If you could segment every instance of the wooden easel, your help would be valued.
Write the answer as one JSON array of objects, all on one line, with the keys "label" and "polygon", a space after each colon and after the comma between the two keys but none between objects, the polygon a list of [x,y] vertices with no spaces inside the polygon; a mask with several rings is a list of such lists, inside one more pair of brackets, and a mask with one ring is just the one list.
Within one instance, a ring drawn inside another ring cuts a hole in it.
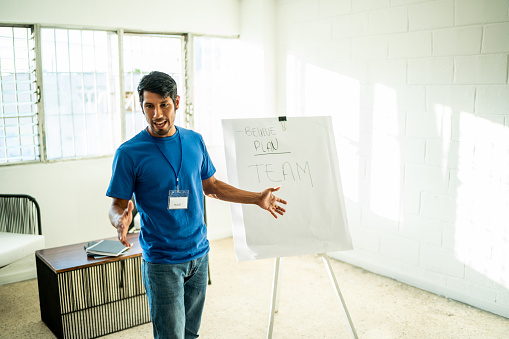
[{"label": "wooden easel", "polygon": [[[327,271],[337,295],[341,303],[343,312],[348,322],[351,334],[353,339],[358,339],[358,337],[351,318],[347,309],[346,304],[343,298],[333,271],[330,262],[328,255],[325,253],[320,253],[320,255],[324,261]],[[277,308],[279,292],[278,287],[279,282],[280,266],[280,259],[279,257],[275,259],[275,261],[272,294],[270,314],[268,331],[267,336],[268,339],[272,339],[274,320],[275,313],[277,312]]]}]

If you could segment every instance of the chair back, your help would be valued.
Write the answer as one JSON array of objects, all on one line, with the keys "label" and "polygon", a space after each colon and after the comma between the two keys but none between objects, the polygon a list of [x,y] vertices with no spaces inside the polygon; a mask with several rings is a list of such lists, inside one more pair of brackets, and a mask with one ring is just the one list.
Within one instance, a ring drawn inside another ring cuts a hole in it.
[{"label": "chair back", "polygon": [[0,232],[5,232],[27,234],[37,234],[42,235],[40,211],[39,205],[35,199],[28,195],[0,194]]}]

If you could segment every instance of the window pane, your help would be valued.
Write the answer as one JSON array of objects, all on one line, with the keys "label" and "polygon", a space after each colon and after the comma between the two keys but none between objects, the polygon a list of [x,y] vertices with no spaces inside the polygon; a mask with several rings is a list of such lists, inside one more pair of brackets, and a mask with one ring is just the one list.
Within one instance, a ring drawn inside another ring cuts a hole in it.
[{"label": "window pane", "polygon": [[241,74],[239,61],[242,60],[239,41],[234,39],[203,37],[194,37],[194,51],[195,55],[194,62],[194,119],[195,129],[202,134],[207,145],[222,145],[223,141],[221,119],[240,117],[242,104],[238,102],[241,98],[239,85]]},{"label": "window pane", "polygon": [[142,76],[152,71],[160,71],[171,75],[177,83],[178,93],[180,97],[180,108],[176,113],[176,118],[175,123],[180,126],[184,122],[185,104],[185,90],[183,78],[184,61],[182,57],[183,42],[182,37],[178,36],[162,35],[147,35],[125,34],[123,43],[124,61],[125,104],[126,118],[126,138],[129,139],[146,127],[146,122],[140,106],[137,88],[139,82]]},{"label": "window pane", "polygon": [[38,126],[38,116],[35,91],[36,87],[35,68],[34,39],[31,28],[21,27],[0,27],[0,163],[40,160]]},{"label": "window pane", "polygon": [[[119,127],[111,122],[107,127],[98,125],[98,117],[103,116],[109,121],[118,121],[119,112],[118,107],[118,68],[117,37],[114,33],[102,31],[50,29],[41,29],[48,38],[43,40],[43,63],[48,66],[43,71],[43,77],[45,88],[44,94],[46,117],[48,159],[75,157],[95,156],[111,154],[116,145],[115,141],[119,139]],[[109,138],[103,138],[101,134],[107,134]],[[56,64],[56,68],[50,66]],[[45,84],[51,84],[50,88]]]}]

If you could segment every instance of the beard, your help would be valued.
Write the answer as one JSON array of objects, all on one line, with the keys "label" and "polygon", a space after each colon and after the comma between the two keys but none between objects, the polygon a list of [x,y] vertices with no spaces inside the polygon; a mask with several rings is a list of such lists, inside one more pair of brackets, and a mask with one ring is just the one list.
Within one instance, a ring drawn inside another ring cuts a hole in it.
[{"label": "beard", "polygon": [[161,126],[158,125],[156,121],[152,121],[152,122],[150,127],[154,134],[156,134],[159,136],[163,137],[168,136],[168,135],[171,130],[173,126],[168,120],[164,120],[164,124]]}]

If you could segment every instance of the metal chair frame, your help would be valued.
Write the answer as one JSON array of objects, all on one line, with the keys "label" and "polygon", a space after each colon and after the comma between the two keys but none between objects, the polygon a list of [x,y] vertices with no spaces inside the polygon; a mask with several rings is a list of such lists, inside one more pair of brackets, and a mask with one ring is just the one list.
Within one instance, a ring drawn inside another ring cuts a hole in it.
[{"label": "metal chair frame", "polygon": [[37,234],[42,235],[41,218],[40,208],[35,198],[31,196],[22,194],[0,194],[0,232],[5,232],[27,234]]}]

